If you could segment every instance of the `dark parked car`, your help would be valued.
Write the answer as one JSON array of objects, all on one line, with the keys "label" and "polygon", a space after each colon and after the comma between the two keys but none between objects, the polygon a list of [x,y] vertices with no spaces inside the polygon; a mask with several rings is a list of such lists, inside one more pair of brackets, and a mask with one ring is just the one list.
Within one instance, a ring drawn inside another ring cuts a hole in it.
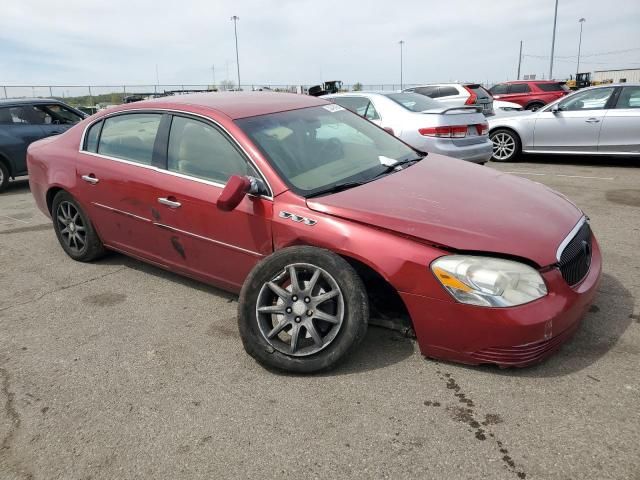
[{"label": "dark parked car", "polygon": [[358,345],[366,333],[370,309],[380,318],[406,319],[414,328],[421,351],[430,357],[473,364],[491,363],[503,366],[524,366],[546,358],[574,333],[595,295],[601,274],[601,254],[584,213],[570,201],[540,184],[437,154],[419,152],[369,121],[340,106],[311,96],[263,92],[226,93],[169,97],[119,106],[85,120],[64,135],[35,142],[28,151],[30,189],[40,210],[51,219],[63,251],[77,261],[91,261],[111,249],[240,294],[238,305],[238,327],[247,353],[269,367],[298,372],[313,372],[333,367]]},{"label": "dark parked car", "polygon": [[59,101],[51,99],[19,99],[15,100],[0,100],[0,192],[6,188],[9,178],[27,175],[26,155],[27,147],[34,141],[53,135],[61,134],[87,116],[86,114]]},{"label": "dark parked car", "polygon": [[494,85],[489,90],[493,98],[518,104],[528,110],[534,111],[566,95],[571,91],[564,83],[556,81],[538,81],[510,81]]}]

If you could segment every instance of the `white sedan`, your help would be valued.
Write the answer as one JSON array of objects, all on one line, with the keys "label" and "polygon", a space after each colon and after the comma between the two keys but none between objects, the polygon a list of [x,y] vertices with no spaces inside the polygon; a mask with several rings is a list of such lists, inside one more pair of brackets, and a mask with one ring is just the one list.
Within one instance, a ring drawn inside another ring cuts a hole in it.
[{"label": "white sedan", "polygon": [[405,92],[351,92],[324,96],[322,97],[364,117],[393,134],[420,151],[432,152],[460,159],[482,164],[488,161],[492,154],[492,144],[488,136],[488,124],[483,114],[478,111],[480,107],[468,106],[447,107],[426,96],[415,93]]}]

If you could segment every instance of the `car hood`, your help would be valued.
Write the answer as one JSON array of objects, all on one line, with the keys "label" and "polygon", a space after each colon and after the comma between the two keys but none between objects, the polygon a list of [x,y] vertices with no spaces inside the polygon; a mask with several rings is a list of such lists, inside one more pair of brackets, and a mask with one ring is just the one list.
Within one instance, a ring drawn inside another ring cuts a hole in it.
[{"label": "car hood", "polygon": [[338,193],[306,200],[312,210],[381,228],[419,239],[432,244],[462,251],[491,252],[526,258],[541,266],[555,264],[558,247],[583,216],[583,212],[562,195],[541,184],[489,168],[435,154],[429,154],[425,159],[410,167],[366,184]]}]

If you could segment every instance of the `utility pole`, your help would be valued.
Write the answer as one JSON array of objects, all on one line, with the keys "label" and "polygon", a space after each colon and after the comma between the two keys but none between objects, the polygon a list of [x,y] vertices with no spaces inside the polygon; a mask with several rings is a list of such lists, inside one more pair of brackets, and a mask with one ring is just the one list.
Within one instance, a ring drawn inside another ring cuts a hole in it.
[{"label": "utility pole", "polygon": [[521,40],[520,42],[519,57],[517,75],[517,80],[520,80],[521,69],[522,53],[523,41]]},{"label": "utility pole", "polygon": [[577,61],[576,74],[576,79],[577,81],[577,76],[579,72],[580,61],[581,47],[581,43],[583,27],[583,23],[587,20],[585,18],[581,18],[579,19],[580,27],[579,44]]},{"label": "utility pole", "polygon": [[237,22],[239,19],[239,17],[235,15],[231,17],[231,19],[234,23],[235,44],[236,52],[237,75],[238,83],[238,88],[239,90],[241,85],[240,78],[240,68],[239,63],[238,48],[237,27]]},{"label": "utility pole", "polygon": [[212,65],[212,88],[215,88],[215,65]]},{"label": "utility pole", "polygon": [[402,39],[400,42],[399,40],[400,50],[400,90],[403,90],[403,46],[405,42]]},{"label": "utility pole", "polygon": [[557,18],[558,4],[558,0],[555,0],[555,9],[553,27],[552,43],[551,50],[550,62],[549,73],[549,80],[553,80],[553,70],[554,54],[555,42],[556,32]]}]

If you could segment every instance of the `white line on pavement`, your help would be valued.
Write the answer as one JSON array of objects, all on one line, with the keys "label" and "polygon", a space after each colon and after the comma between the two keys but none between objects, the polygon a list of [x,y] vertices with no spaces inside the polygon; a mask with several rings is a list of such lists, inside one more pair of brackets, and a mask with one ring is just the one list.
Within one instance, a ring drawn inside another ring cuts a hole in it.
[{"label": "white line on pavement", "polygon": [[20,219],[15,218],[5,215],[0,215],[0,216],[11,220],[16,221],[27,224],[31,223],[30,222],[24,221]]}]

